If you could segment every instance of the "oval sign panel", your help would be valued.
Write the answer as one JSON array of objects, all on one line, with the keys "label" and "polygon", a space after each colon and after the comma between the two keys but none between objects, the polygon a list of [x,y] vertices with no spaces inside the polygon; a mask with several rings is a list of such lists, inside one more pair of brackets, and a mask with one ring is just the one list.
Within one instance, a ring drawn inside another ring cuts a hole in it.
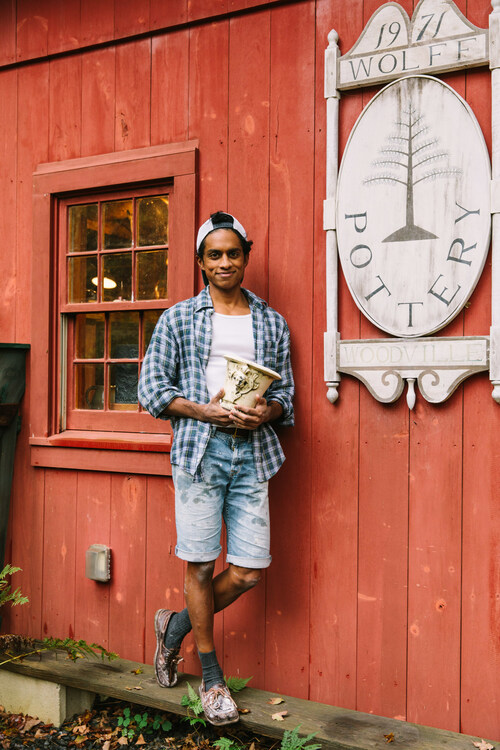
[{"label": "oval sign panel", "polygon": [[488,251],[490,234],[490,162],[483,136],[471,109],[455,91],[437,79],[426,76],[411,76],[390,84],[377,94],[363,111],[350,135],[340,167],[337,196],[337,232],[339,253],[344,274],[354,300],[363,313],[382,330],[399,337],[415,337],[434,332],[449,323],[465,304],[480,277]]}]

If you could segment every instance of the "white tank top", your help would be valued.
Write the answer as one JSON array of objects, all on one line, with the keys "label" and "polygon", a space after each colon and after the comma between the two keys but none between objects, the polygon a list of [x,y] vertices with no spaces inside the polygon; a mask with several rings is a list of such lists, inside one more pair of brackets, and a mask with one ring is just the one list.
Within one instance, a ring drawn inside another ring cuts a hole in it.
[{"label": "white tank top", "polygon": [[251,361],[255,361],[255,351],[253,335],[252,318],[251,313],[244,315],[225,315],[213,311],[212,318],[212,338],[211,349],[206,371],[206,381],[210,399],[224,386],[227,362],[223,355],[227,354],[234,354]]}]

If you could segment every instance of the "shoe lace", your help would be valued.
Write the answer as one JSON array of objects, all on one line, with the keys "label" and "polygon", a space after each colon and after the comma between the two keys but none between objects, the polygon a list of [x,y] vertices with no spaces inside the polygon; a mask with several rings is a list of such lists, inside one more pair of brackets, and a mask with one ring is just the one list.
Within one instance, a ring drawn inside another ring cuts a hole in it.
[{"label": "shoe lace", "polygon": [[173,664],[177,664],[182,661],[183,661],[183,657],[179,653],[178,649],[166,649],[165,660]]},{"label": "shoe lace", "polygon": [[213,706],[215,708],[221,708],[221,699],[228,699],[228,690],[226,686],[222,685],[215,685],[210,689]]}]

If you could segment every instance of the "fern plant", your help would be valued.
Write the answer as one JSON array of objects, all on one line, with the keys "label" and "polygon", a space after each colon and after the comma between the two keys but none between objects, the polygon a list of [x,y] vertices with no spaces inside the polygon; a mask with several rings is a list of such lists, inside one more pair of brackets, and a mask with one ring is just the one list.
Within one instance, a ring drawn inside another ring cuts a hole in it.
[{"label": "fern plant", "polygon": [[206,721],[199,715],[203,713],[203,709],[199,695],[195,691],[192,687],[189,682],[187,682],[188,694],[181,697],[181,705],[187,707],[187,716],[183,717],[183,721],[188,721],[191,727],[200,724],[206,727]]},{"label": "fern plant", "polygon": [[230,738],[223,736],[216,740],[212,743],[214,747],[216,747],[220,750],[239,750],[243,747],[242,743],[238,742],[235,738]]},{"label": "fern plant", "polygon": [[281,743],[280,750],[320,750],[322,744],[306,744],[316,736],[316,733],[309,734],[305,737],[299,737],[299,731],[302,725],[298,725],[294,729],[285,731]]},{"label": "fern plant", "polygon": [[14,606],[28,603],[28,597],[24,596],[19,587],[12,592],[11,586],[6,577],[22,570],[18,567],[15,567],[7,564],[0,573],[0,607],[8,603]]},{"label": "fern plant", "polygon": [[253,677],[245,678],[238,677],[232,676],[226,677],[224,677],[227,686],[231,693],[238,692],[242,690],[246,687],[248,683]]},{"label": "fern plant", "polygon": [[[0,635],[0,666],[8,662],[22,659],[28,656],[40,654],[46,651],[62,650],[67,652],[69,658],[75,661],[80,658],[100,656],[103,661],[106,657],[109,661],[119,656],[96,643],[89,644],[83,639],[77,640],[70,638],[63,639],[48,637],[39,642],[29,637],[12,634]],[[20,568],[7,564],[0,573],[0,607],[8,603],[14,606],[29,603],[28,597],[24,596],[19,587],[13,591],[7,577],[21,570]]]},{"label": "fern plant", "polygon": [[118,658],[117,654],[109,651],[101,645],[94,643],[89,644],[82,639],[77,641],[70,638],[63,639],[48,637],[40,641],[25,636],[9,635],[0,635],[0,667],[6,663],[23,659],[29,656],[38,655],[47,651],[64,650],[71,660],[75,661],[80,658],[91,657],[101,657],[102,660],[106,659],[111,660]]}]

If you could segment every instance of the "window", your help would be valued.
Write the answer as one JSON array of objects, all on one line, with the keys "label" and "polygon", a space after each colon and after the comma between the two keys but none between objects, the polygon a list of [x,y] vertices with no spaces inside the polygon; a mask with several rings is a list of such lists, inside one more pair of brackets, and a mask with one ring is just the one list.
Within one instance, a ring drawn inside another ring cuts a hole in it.
[{"label": "window", "polygon": [[[164,309],[195,293],[195,202],[197,142],[192,141],[40,165],[34,175],[33,214],[33,336],[31,352],[32,438],[32,462],[36,465],[78,465],[76,454],[67,452],[64,458],[48,448],[67,445],[92,447],[90,441],[113,446],[114,434],[124,450],[160,451],[157,433],[164,433],[169,423],[152,418],[137,402],[137,386],[140,369],[155,324]],[[156,473],[153,465],[144,458],[133,467],[119,468],[120,462],[99,466],[106,470],[134,470]]]},{"label": "window", "polygon": [[95,428],[130,429],[142,427],[156,429],[157,424],[137,417],[144,414],[137,398],[137,387],[140,368],[154,328],[168,298],[169,206],[173,188],[168,184],[155,187],[63,199],[59,201],[59,249],[61,326],[66,341],[67,363],[65,403],[66,428]]}]

